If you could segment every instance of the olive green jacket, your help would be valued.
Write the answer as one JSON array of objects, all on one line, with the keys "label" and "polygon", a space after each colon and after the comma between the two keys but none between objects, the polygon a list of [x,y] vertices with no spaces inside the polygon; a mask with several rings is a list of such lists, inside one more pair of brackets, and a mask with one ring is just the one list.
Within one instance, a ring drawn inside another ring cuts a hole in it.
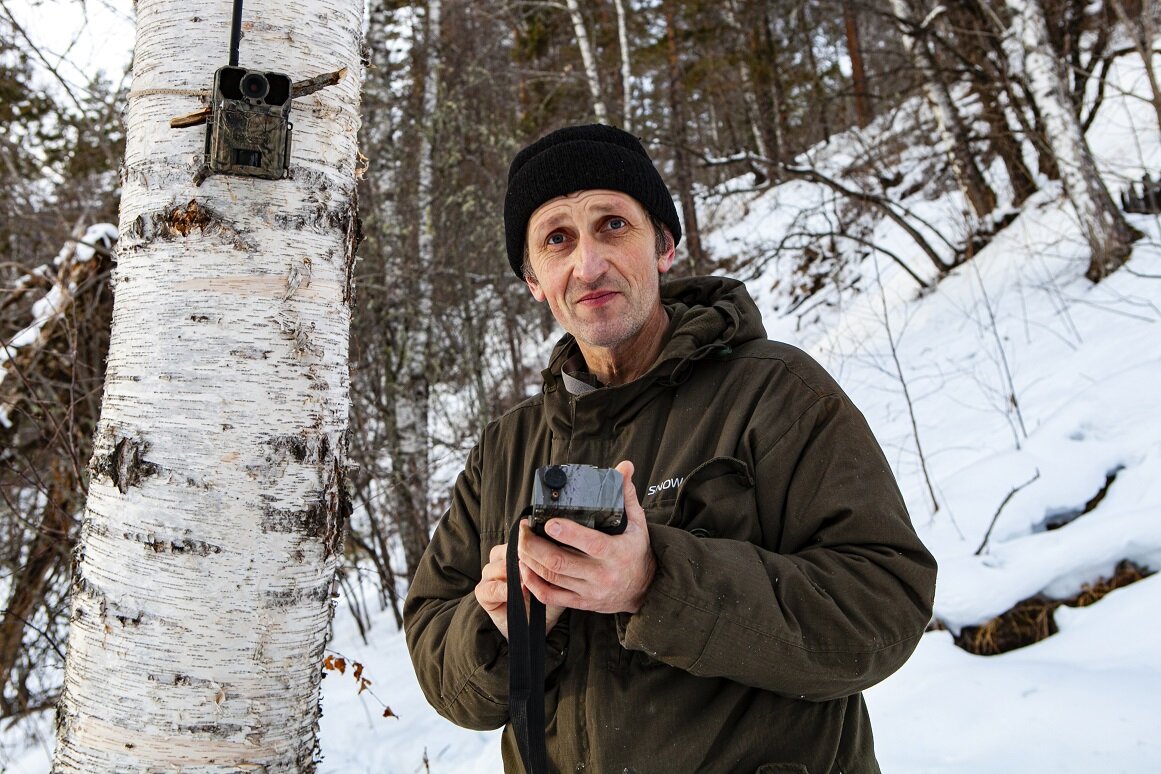
[{"label": "olive green jacket", "polygon": [[[549,634],[545,689],[549,769],[562,772],[877,772],[869,718],[860,692],[891,674],[909,657],[931,616],[936,564],[915,534],[889,467],[862,415],[821,367],[799,350],[766,339],[758,310],[740,282],[724,278],[694,278],[665,285],[663,301],[671,319],[668,342],[652,370],[632,383],[573,396],[562,385],[561,366],[577,349],[570,335],[560,341],[546,370],[544,390],[491,423],[469,458],[412,584],[404,611],[407,643],[427,700],[446,718],[468,728],[491,729],[507,724],[507,643],[472,595],[492,546],[506,542],[509,526],[530,500],[534,471],[547,463],[583,463],[609,467],[626,458],[635,464],[634,485],[647,516],[658,570],[639,613],[610,615],[568,610]],[[506,770],[522,769],[510,726],[502,739]]]}]

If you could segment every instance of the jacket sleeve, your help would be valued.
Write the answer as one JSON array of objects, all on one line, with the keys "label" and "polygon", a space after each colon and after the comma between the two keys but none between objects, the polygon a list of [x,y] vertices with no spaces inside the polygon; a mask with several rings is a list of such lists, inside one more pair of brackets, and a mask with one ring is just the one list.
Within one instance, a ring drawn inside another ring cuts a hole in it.
[{"label": "jacket sleeve", "polygon": [[[493,546],[507,541],[506,521],[501,515],[489,528],[481,529],[480,505],[480,447],[474,448],[455,486],[451,506],[440,521],[412,581],[403,611],[406,641],[421,688],[430,704],[442,715],[458,725],[477,730],[501,728],[508,720],[508,643],[473,596],[485,560]],[[549,632],[546,651],[546,673],[550,673],[561,664],[567,635],[567,615]]]},{"label": "jacket sleeve", "polygon": [[657,573],[640,612],[617,617],[622,645],[699,676],[721,677],[790,697],[821,701],[854,694],[887,677],[910,656],[931,617],[936,563],[915,534],[889,466],[862,415],[841,392],[819,397],[755,458],[745,497],[710,497],[706,508],[730,508],[733,512],[713,514],[715,519],[757,519],[761,537],[757,542],[696,536],[680,528],[650,524],[650,536],[657,561]]}]

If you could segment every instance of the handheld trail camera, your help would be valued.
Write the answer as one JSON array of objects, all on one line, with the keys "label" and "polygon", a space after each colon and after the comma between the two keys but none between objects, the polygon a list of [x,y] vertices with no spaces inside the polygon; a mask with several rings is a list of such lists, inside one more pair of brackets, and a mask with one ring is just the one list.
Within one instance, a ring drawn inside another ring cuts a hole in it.
[{"label": "handheld trail camera", "polygon": [[530,524],[536,534],[548,538],[543,529],[545,524],[551,518],[565,518],[608,534],[622,534],[627,524],[624,507],[623,476],[618,470],[599,468],[591,465],[564,464],[546,466],[538,470],[533,490]]},{"label": "handheld trail camera", "polygon": [[249,176],[270,179],[283,179],[288,169],[292,127],[289,118],[292,99],[292,80],[285,74],[255,71],[232,65],[219,68],[215,73],[212,92],[211,119],[208,123],[205,146],[207,165],[212,173]]}]

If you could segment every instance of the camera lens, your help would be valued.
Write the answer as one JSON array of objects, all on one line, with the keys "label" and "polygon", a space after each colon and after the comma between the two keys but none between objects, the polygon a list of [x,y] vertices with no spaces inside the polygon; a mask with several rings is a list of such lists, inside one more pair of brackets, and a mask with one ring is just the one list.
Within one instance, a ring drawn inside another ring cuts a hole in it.
[{"label": "camera lens", "polygon": [[270,84],[266,78],[262,73],[254,72],[248,72],[242,78],[240,86],[243,96],[250,99],[263,99],[268,93],[270,89]]},{"label": "camera lens", "polygon": [[568,480],[567,474],[563,468],[559,466],[551,466],[546,469],[543,474],[543,480],[545,485],[552,489],[557,490],[561,489],[567,484]]}]

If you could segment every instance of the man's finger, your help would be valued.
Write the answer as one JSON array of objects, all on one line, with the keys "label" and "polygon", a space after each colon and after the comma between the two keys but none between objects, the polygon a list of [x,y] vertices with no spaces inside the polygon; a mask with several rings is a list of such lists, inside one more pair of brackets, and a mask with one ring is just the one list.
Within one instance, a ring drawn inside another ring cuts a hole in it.
[{"label": "man's finger", "polygon": [[547,541],[543,541],[538,545],[531,546],[521,557],[522,566],[550,584],[564,588],[574,588],[583,577],[584,571],[580,564],[583,556],[569,549],[554,546]]},{"label": "man's finger", "polygon": [[602,556],[605,549],[604,543],[607,539],[606,535],[596,530],[591,529],[565,518],[554,518],[545,523],[545,532],[556,541],[591,556]]},{"label": "man's finger", "polygon": [[634,464],[628,460],[623,460],[614,467],[622,474],[624,482],[623,491],[626,514],[630,524],[635,524],[642,528],[646,528],[646,522],[644,512],[638,500],[632,478],[634,471]]}]

